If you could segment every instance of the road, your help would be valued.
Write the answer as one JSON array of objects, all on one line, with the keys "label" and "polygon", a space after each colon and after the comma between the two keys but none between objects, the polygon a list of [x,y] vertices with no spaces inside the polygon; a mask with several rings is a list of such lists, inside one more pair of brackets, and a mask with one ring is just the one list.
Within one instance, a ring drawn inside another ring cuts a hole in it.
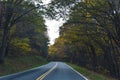
[{"label": "road", "polygon": [[1,77],[0,76],[0,80],[89,80],[82,75],[76,71],[66,64],[62,62],[51,62],[47,64],[40,67],[35,68],[33,69],[18,73],[5,76]]}]

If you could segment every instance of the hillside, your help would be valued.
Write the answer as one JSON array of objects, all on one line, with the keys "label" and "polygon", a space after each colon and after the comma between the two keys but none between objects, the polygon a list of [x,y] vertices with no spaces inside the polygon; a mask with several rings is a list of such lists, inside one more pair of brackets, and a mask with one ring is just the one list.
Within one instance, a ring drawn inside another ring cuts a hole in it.
[{"label": "hillside", "polygon": [[10,57],[12,58],[7,58],[5,62],[5,63],[0,65],[0,76],[6,75],[9,74],[14,73],[25,70],[40,66],[48,62],[47,61],[47,60],[39,56],[21,56],[21,58],[15,57],[17,58],[14,58]]}]

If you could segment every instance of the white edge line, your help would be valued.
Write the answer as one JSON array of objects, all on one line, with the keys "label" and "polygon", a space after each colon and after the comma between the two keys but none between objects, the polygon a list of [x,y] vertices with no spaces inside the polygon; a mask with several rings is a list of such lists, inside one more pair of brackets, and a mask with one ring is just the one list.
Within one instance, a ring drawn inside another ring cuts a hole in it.
[{"label": "white edge line", "polygon": [[81,76],[86,80],[88,80],[86,77],[74,69],[70,66],[66,64],[69,68],[70,68],[75,72]]},{"label": "white edge line", "polygon": [[55,66],[54,66],[46,72],[37,78],[36,80],[42,80],[50,73],[56,68],[58,64],[56,62]]}]

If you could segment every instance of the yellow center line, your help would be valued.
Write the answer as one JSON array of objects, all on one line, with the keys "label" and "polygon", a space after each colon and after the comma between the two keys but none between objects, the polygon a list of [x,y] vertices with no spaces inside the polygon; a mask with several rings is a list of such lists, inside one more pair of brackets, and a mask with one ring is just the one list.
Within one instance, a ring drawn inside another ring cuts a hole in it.
[{"label": "yellow center line", "polygon": [[42,80],[51,72],[57,67],[57,63],[56,62],[55,66],[54,66],[49,70],[42,75],[35,80]]}]

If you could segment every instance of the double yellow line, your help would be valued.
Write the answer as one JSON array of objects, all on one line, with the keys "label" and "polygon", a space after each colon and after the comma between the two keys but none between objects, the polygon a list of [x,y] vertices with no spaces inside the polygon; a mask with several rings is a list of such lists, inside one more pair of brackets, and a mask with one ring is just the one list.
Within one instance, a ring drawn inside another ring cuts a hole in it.
[{"label": "double yellow line", "polygon": [[35,80],[42,80],[51,72],[57,67],[57,63],[56,62],[55,66],[54,66],[49,70],[42,75]]}]

